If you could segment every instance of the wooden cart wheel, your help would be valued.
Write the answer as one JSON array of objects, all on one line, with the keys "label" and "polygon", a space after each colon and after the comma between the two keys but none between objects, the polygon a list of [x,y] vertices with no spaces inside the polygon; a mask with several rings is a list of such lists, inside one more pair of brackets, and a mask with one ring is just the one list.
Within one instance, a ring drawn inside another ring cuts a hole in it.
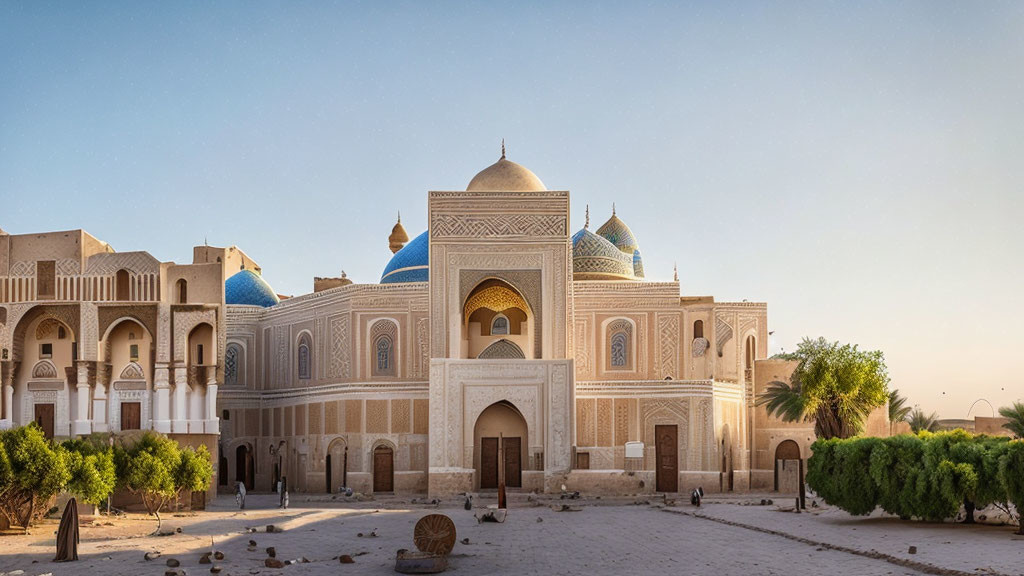
[{"label": "wooden cart wheel", "polygon": [[414,527],[414,542],[418,550],[425,553],[445,555],[449,554],[452,550],[456,541],[456,528],[454,523],[448,516],[441,514],[430,514],[420,519]]}]

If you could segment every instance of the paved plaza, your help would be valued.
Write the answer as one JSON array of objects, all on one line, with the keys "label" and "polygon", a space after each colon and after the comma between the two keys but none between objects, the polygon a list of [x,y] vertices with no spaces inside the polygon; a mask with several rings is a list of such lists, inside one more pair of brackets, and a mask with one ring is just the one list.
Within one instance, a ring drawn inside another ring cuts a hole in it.
[{"label": "paved plaza", "polygon": [[[140,537],[156,525],[141,514],[82,528],[81,562],[70,564],[52,564],[54,523],[43,524],[27,536],[7,536],[0,540],[0,573],[24,569],[24,575],[163,575],[167,557],[177,558],[188,575],[208,574],[209,567],[197,562],[214,537],[216,548],[225,552],[222,575],[323,574],[393,574],[395,550],[412,547],[413,525],[425,514],[439,511],[451,516],[457,527],[459,540],[450,558],[450,574],[695,574],[738,575],[761,574],[811,575],[832,574],[889,575],[935,573],[950,568],[972,574],[1020,574],[1024,561],[1024,542],[1012,537],[1012,528],[924,525],[866,518],[856,519],[835,511],[800,515],[778,511],[773,507],[709,504],[698,511],[688,505],[665,508],[649,504],[589,502],[580,511],[556,512],[546,505],[518,501],[504,524],[478,523],[473,512],[448,503],[439,509],[402,500],[340,504],[335,501],[306,501],[301,497],[293,499],[293,509],[279,511],[273,496],[250,495],[245,512],[234,509],[234,498],[220,497],[207,512],[184,516],[166,515],[164,531],[182,527],[182,533],[159,537]],[[877,550],[924,564],[907,566],[849,551],[829,549],[834,544],[866,551]],[[306,558],[309,562],[274,569],[263,566],[267,546],[274,546],[281,560]],[[157,549],[164,556],[151,562],[143,559],[144,552]],[[917,556],[905,555],[909,542],[920,547]],[[265,533],[267,523],[283,528],[283,533]],[[354,556],[354,564],[339,564],[341,554]],[[256,552],[247,551],[250,538],[259,544]],[[767,533],[761,530],[777,530],[790,536]]]}]

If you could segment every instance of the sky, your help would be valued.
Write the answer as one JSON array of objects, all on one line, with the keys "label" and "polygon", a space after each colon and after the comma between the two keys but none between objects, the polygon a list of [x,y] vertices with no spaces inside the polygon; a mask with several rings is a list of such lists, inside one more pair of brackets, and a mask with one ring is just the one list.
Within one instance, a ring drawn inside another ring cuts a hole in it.
[{"label": "sky", "polygon": [[[821,336],[884,352],[893,385],[923,410],[962,419],[979,397],[998,407],[1024,397],[1024,224],[1024,2],[694,3],[455,2],[280,3],[246,2],[2,2],[0,6],[0,228],[11,234],[83,228],[122,251],[145,250],[164,261],[190,262],[194,245],[238,245],[262,266],[264,277],[280,294],[310,293],[313,277],[346,274],[357,282],[375,283],[391,255],[386,241],[399,210],[411,237],[426,229],[427,190],[462,190],[475,173],[497,160],[504,137],[510,159],[529,167],[552,189],[571,190],[572,230],[580,228],[589,204],[593,229],[610,216],[613,202],[640,242],[649,280],[669,280],[677,263],[682,294],[768,302],[771,353],[794,350],[801,338]],[[969,414],[991,415],[984,401]]]}]

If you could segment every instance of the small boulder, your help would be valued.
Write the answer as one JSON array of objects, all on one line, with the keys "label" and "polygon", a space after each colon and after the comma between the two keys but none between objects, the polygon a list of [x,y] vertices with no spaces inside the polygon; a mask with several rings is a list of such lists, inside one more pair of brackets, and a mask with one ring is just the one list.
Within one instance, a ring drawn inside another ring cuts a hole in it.
[{"label": "small boulder", "polygon": [[909,546],[908,553],[911,554],[916,554],[917,552],[917,547],[915,546]]},{"label": "small boulder", "polygon": [[211,558],[211,556],[209,552],[202,554],[199,560],[199,564],[210,564],[212,563]]},{"label": "small boulder", "polygon": [[266,550],[267,555],[272,558],[276,557],[276,548],[274,547],[267,547]]},{"label": "small boulder", "polygon": [[354,559],[351,556],[347,555],[341,555],[340,558],[340,563],[345,564],[349,564],[354,563]]},{"label": "small boulder", "polygon": [[156,559],[160,557],[161,553],[158,551],[150,551],[152,552],[148,552],[144,555],[144,559],[147,561],[151,561]]},{"label": "small boulder", "polygon": [[284,568],[284,563],[280,560],[276,558],[267,558],[264,563],[265,567],[272,568]]},{"label": "small boulder", "polygon": [[186,576],[186,572],[179,568],[165,571],[165,576]]},{"label": "small boulder", "polygon": [[266,528],[266,532],[269,533],[273,533],[277,531],[275,526],[273,525],[267,525]]},{"label": "small boulder", "polygon": [[180,566],[180,562],[176,559],[174,558],[171,558],[167,559],[166,564],[168,567],[175,568]]},{"label": "small boulder", "polygon": [[248,542],[248,545],[253,547],[257,546],[257,542],[255,540],[251,540],[251,538]]},{"label": "small boulder", "polygon": [[213,574],[219,574],[222,570],[221,566],[217,565],[213,565],[212,567],[211,565],[210,572]]},{"label": "small boulder", "polygon": [[213,556],[215,560],[221,561],[225,559],[225,556],[223,552],[219,551],[215,551]]}]

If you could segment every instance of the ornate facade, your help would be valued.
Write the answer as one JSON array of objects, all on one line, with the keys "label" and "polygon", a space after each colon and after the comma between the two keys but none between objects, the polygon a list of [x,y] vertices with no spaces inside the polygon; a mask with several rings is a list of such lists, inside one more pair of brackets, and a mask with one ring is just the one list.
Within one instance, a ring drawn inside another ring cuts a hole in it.
[{"label": "ornate facade", "polygon": [[181,436],[200,435],[219,447],[218,484],[225,488],[240,480],[254,490],[269,491],[285,476],[292,491],[333,492],[345,485],[361,492],[413,492],[441,496],[506,486],[527,491],[581,490],[614,493],[738,490],[778,485],[777,454],[805,458],[813,435],[806,425],[783,425],[753,407],[754,394],[793,367],[764,361],[767,350],[766,304],[681,296],[679,283],[646,280],[639,240],[615,211],[602,226],[571,231],[568,191],[549,191],[535,174],[503,156],[473,178],[466,190],[429,192],[428,230],[410,240],[399,219],[386,241],[393,254],[377,283],[354,283],[347,278],[315,278],[313,293],[281,299],[263,280],[258,266],[236,248],[196,247],[192,265],[162,264],[143,252],[120,254],[83,232],[0,237],[0,342],[3,352],[3,422],[8,425],[43,419],[57,436],[145,427]]}]

